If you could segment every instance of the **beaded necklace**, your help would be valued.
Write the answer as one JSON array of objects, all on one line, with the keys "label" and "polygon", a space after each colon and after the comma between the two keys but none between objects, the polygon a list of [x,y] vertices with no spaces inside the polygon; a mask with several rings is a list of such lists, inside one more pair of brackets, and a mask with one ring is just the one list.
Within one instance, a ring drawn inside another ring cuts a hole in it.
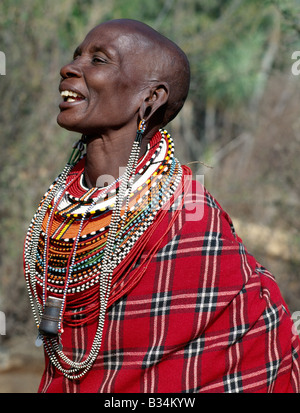
[{"label": "beaded necklace", "polygon": [[[38,327],[47,302],[48,295],[60,298],[61,302],[58,320],[58,337],[42,337],[45,349],[52,363],[69,379],[80,378],[91,368],[100,350],[106,309],[111,289],[113,272],[131,252],[135,244],[154,221],[156,214],[171,197],[181,181],[182,173],[180,164],[174,156],[174,146],[170,135],[165,131],[159,131],[159,140],[153,148],[149,147],[143,159],[138,164],[139,142],[134,146],[124,175],[105,188],[85,188],[83,182],[84,156],[79,159],[78,153],[73,154],[73,162],[69,162],[62,173],[45,194],[29,227],[26,238],[24,251],[25,265],[25,277],[35,321]],[[61,346],[62,324],[76,326],[95,319],[98,316],[98,326],[90,352],[86,359],[80,362],[74,362],[63,353]],[[81,142],[76,148],[82,151]],[[65,368],[64,363],[70,367]]]}]

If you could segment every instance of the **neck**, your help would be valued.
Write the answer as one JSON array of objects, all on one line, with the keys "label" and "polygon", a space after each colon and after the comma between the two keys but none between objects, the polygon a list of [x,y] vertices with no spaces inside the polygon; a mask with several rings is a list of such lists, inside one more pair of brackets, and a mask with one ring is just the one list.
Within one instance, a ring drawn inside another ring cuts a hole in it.
[{"label": "neck", "polygon": [[[135,134],[117,134],[112,137],[105,136],[95,137],[90,137],[87,144],[86,151],[85,176],[86,182],[89,187],[104,186],[114,181],[123,173],[128,161],[133,143],[135,138]],[[141,156],[146,152],[147,145],[150,140],[152,135],[148,134],[142,140],[140,155]]]}]

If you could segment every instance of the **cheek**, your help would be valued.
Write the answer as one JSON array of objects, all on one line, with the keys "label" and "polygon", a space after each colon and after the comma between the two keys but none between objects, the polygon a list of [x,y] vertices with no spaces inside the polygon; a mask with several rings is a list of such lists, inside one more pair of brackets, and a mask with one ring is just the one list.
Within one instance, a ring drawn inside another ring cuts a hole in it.
[{"label": "cheek", "polygon": [[[124,117],[127,118],[133,116],[139,109],[138,99],[134,90],[121,82],[114,82],[114,83],[103,88],[93,91],[90,96],[89,107],[86,114],[93,116],[97,113],[98,115],[104,116],[108,119],[116,118],[115,120],[119,119],[121,121]],[[105,122],[105,119],[101,120]]]}]

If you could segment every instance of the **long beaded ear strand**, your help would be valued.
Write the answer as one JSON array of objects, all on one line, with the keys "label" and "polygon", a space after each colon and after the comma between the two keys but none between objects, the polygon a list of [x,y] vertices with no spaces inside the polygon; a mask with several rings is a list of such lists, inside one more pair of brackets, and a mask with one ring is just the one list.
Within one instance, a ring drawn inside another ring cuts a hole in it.
[{"label": "long beaded ear strand", "polygon": [[138,161],[140,150],[141,141],[146,128],[146,123],[144,119],[142,119],[139,124],[135,140],[133,144],[131,155],[129,159],[127,167],[125,172],[126,176],[123,187],[121,185],[120,192],[122,189],[122,197],[121,199],[125,198],[125,191],[128,191],[126,199],[126,203],[124,207],[124,212],[122,217],[120,217],[121,221],[121,228],[120,235],[122,231],[125,223],[127,214],[129,201],[129,197],[131,192],[134,181],[134,174],[136,166]]}]

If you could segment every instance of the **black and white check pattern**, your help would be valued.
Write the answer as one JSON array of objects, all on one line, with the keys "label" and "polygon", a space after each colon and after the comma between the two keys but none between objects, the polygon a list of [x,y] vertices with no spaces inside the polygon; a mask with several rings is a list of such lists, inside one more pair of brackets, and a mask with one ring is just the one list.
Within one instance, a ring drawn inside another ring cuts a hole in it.
[{"label": "black and white check pattern", "polygon": [[162,316],[168,315],[170,311],[172,292],[162,292],[158,293],[154,293],[152,297],[151,307],[150,314],[151,317]]},{"label": "black and white check pattern", "polygon": [[206,232],[204,238],[202,248],[202,255],[221,255],[222,251],[222,247],[223,243],[220,237],[220,233],[216,232]]},{"label": "black and white check pattern", "polygon": [[126,296],[123,297],[123,298],[116,301],[107,311],[109,320],[122,320],[124,319],[126,304]]},{"label": "black and white check pattern", "polygon": [[236,372],[230,374],[223,377],[224,389],[225,393],[236,393],[243,392],[243,389],[242,376],[241,372]]},{"label": "black and white check pattern", "polygon": [[267,363],[266,364],[267,383],[269,385],[271,385],[276,379],[281,360],[274,360]]},{"label": "black and white check pattern", "polygon": [[211,312],[215,311],[218,299],[218,288],[216,287],[212,287],[214,288],[208,287],[210,288],[199,288],[197,297],[195,311],[199,313],[204,312]]},{"label": "black and white check pattern", "polygon": [[105,351],[103,354],[103,358],[104,368],[107,370],[119,370],[121,367],[123,363],[124,356],[124,352],[122,348],[117,348],[119,349],[114,349],[109,351]]},{"label": "black and white check pattern", "polygon": [[184,358],[188,359],[192,357],[197,357],[201,354],[205,347],[205,335],[203,334],[199,337],[198,337],[190,342],[188,344],[185,348],[184,351]]},{"label": "black and white check pattern", "polygon": [[206,202],[209,207],[213,208],[218,209],[220,208],[217,204],[214,198],[207,192],[205,194]]},{"label": "black and white check pattern", "polygon": [[179,234],[178,236],[177,234],[171,241],[160,250],[157,254],[157,261],[165,261],[171,260],[176,258],[177,249],[179,244],[180,238]]},{"label": "black and white check pattern", "polygon": [[164,346],[154,346],[149,348],[143,360],[142,365],[142,369],[144,369],[149,368],[149,367],[154,365],[160,361],[164,354]]},{"label": "black and white check pattern", "polygon": [[243,337],[249,329],[249,324],[244,324],[246,325],[238,325],[230,328],[230,331],[228,339],[228,344],[231,345],[235,344],[237,342],[243,338]]},{"label": "black and white check pattern", "polygon": [[266,331],[269,332],[274,329],[278,328],[279,324],[279,314],[278,307],[274,304],[269,307],[266,308],[263,314],[263,318],[266,326]]}]

